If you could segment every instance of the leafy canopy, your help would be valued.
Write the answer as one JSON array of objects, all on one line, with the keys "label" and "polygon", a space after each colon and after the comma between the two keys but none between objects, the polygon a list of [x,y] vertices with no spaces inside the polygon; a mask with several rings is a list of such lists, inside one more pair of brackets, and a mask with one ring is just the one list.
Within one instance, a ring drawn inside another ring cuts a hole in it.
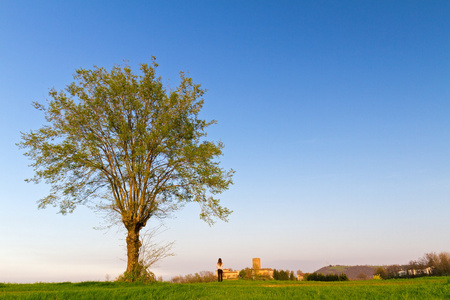
[{"label": "leafy canopy", "polygon": [[74,81],[63,91],[50,90],[48,104],[34,103],[35,107],[44,112],[47,124],[37,130],[22,134],[22,141],[17,145],[28,150],[25,154],[33,161],[31,165],[35,171],[35,176],[27,181],[37,182],[43,180],[51,186],[50,194],[39,201],[39,207],[43,208],[49,205],[58,206],[63,214],[73,211],[78,204],[94,203],[99,207],[120,215],[126,227],[139,223],[142,228],[151,216],[163,217],[187,202],[197,202],[201,209],[201,218],[211,225],[218,218],[226,221],[231,211],[221,206],[217,196],[231,185],[234,171],[221,168],[218,158],[222,155],[223,143],[206,140],[206,128],[217,122],[201,120],[198,115],[204,103],[203,96],[205,91],[182,72],[179,86],[171,91],[164,87],[160,78],[155,75],[156,63],[153,57],[151,65],[140,64],[141,75],[134,74],[128,66],[114,66],[110,72],[95,66],[92,70],[78,69],[74,75]]}]

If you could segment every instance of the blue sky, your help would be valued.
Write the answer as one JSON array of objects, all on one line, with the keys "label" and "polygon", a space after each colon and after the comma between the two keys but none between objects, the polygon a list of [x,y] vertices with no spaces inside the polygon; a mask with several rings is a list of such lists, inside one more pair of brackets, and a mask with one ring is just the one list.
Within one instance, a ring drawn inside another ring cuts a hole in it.
[{"label": "blue sky", "polygon": [[237,269],[251,266],[251,257],[261,257],[262,266],[311,272],[327,264],[402,264],[432,251],[450,251],[448,235],[450,202],[450,8],[449,1],[128,1],[1,1],[0,5],[0,129],[1,133],[0,214],[0,282],[76,281],[112,279],[126,268],[124,233],[118,229],[94,230],[104,225],[102,218],[87,208],[80,207],[72,215],[62,216],[53,208],[38,211],[36,201],[48,192],[48,186],[24,183],[32,174],[29,162],[15,145],[20,139],[20,132],[39,128],[44,122],[43,116],[31,106],[31,101],[44,101],[50,88],[62,89],[71,82],[75,68],[109,67],[127,60],[136,71],[139,63],[148,62],[153,54],[159,64],[158,73],[169,86],[177,85],[179,71],[185,71],[208,90],[202,116],[219,122],[209,130],[209,137],[225,143],[224,167],[236,170],[235,183],[222,197],[222,203],[234,211],[228,223],[219,222],[212,227],[198,219],[199,209],[192,203],[165,222],[166,230],[156,238],[161,241],[175,241],[174,256],[163,261],[154,271],[163,278],[213,269],[218,257],[222,257],[226,266]]}]

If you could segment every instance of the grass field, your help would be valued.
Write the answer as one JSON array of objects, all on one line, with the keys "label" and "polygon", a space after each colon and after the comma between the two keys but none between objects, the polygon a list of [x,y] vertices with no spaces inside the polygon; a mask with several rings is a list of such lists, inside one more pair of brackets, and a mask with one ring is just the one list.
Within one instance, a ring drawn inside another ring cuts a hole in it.
[{"label": "grass field", "polygon": [[8,284],[0,283],[0,299],[148,299],[294,299],[450,299],[450,277],[430,277],[426,278],[385,280],[354,281],[340,282],[306,282],[272,281],[225,281],[221,283],[206,283],[184,284],[156,283],[148,285],[111,282],[51,283],[21,284]]}]

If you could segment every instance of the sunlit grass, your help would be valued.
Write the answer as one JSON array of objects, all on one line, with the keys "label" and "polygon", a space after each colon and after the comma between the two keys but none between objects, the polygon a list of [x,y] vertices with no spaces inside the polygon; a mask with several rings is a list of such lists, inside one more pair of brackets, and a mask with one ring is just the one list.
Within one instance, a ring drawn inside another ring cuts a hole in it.
[{"label": "sunlit grass", "polygon": [[0,299],[128,299],[276,299],[450,299],[450,277],[430,277],[428,278],[385,280],[351,281],[341,282],[310,282],[276,281],[247,281],[241,280],[206,283],[183,284],[157,283],[147,285],[112,282],[54,283],[19,284],[0,284]]}]

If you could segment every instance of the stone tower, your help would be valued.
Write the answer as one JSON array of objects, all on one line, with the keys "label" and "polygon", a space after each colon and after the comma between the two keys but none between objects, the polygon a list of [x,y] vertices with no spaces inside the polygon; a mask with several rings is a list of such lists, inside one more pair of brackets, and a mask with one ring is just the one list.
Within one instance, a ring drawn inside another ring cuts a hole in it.
[{"label": "stone tower", "polygon": [[253,270],[254,268],[256,270],[261,269],[261,265],[260,258],[253,258]]}]

